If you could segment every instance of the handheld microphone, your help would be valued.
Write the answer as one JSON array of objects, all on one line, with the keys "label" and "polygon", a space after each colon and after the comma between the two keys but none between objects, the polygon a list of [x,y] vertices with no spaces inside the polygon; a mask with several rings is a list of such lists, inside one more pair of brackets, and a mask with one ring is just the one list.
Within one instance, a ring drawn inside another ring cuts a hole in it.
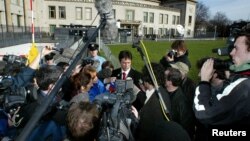
[{"label": "handheld microphone", "polygon": [[118,28],[116,24],[116,20],[114,19],[114,15],[112,9],[112,1],[110,0],[95,0],[95,6],[97,10],[101,17],[101,20],[104,19],[106,20],[106,24],[105,24],[104,28],[101,29],[101,33],[103,37],[103,40],[107,41],[111,41],[115,39],[116,39],[118,32]]}]

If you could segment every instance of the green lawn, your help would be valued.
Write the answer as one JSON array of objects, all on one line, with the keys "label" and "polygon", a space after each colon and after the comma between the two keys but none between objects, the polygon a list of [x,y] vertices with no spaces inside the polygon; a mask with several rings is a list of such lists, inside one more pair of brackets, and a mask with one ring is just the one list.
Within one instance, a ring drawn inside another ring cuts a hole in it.
[{"label": "green lawn", "polygon": [[[226,40],[201,40],[191,41],[187,40],[185,41],[189,50],[189,58],[192,64],[192,67],[189,73],[189,75],[193,80],[197,82],[199,78],[198,77],[198,71],[196,67],[196,61],[201,58],[208,56],[221,57],[216,54],[211,52],[213,48],[224,47],[225,45]],[[167,41],[145,41],[143,42],[147,50],[148,55],[151,62],[158,62],[161,58],[170,48],[172,41],[171,42]],[[141,71],[141,69],[144,65],[144,63],[138,51],[129,44],[125,44],[127,45],[109,45],[110,49],[115,56],[118,56],[119,52],[122,50],[126,49],[131,51],[133,55],[133,57],[132,66],[139,71]],[[143,48],[141,44],[142,50]]]}]

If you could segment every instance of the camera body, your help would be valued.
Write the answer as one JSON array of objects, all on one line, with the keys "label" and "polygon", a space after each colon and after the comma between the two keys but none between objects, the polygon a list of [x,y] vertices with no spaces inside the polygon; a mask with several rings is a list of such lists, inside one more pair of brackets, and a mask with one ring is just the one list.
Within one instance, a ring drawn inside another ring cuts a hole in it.
[{"label": "camera body", "polygon": [[24,87],[21,87],[15,86],[12,76],[0,76],[0,109],[3,109],[4,112],[9,114],[12,115],[15,110],[19,108],[17,107],[21,107],[26,104],[34,101],[37,100],[37,90],[32,84]]},{"label": "camera body", "polygon": [[226,60],[214,59],[214,67],[213,65],[214,69],[219,70],[229,70],[229,68],[232,64],[232,61],[228,60]]},{"label": "camera body", "polygon": [[3,61],[7,62],[7,64],[16,64],[20,66],[25,66],[27,62],[27,58],[19,56],[13,55],[4,55],[3,57]]},{"label": "camera body", "polygon": [[177,51],[175,50],[170,50],[167,54],[167,56],[172,57],[170,58],[175,57],[177,56]]},{"label": "camera body", "polygon": [[131,111],[131,103],[135,100],[132,87],[133,85],[133,81],[132,79],[130,80],[116,80],[115,89],[116,89],[115,93],[111,93],[99,95],[95,98],[94,102],[102,113],[100,126],[97,141],[104,141],[108,140],[113,141],[128,141],[132,139],[133,135],[130,129],[135,129],[135,125],[136,127],[138,121]]}]

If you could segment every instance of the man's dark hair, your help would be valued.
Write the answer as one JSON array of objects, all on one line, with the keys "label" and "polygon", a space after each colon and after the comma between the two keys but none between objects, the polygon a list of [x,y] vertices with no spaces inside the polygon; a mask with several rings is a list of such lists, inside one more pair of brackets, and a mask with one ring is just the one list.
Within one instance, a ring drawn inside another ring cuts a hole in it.
[{"label": "man's dark hair", "polygon": [[166,69],[170,72],[165,76],[166,80],[171,81],[174,87],[175,86],[180,86],[182,82],[182,77],[181,73],[178,69],[172,68],[170,68]]},{"label": "man's dark hair", "polygon": [[61,67],[64,69],[68,66],[69,66],[69,63],[65,62],[59,62],[55,65]]},{"label": "man's dark hair", "polygon": [[121,61],[123,59],[128,59],[132,60],[132,53],[130,51],[126,50],[122,50],[121,52],[120,50],[119,57],[119,61]]},{"label": "man's dark hair", "polygon": [[105,63],[104,61],[101,67],[103,68],[101,69],[110,68],[114,69],[114,66],[111,61],[105,61]]},{"label": "man's dark hair", "polygon": [[243,32],[238,33],[236,37],[235,38],[234,42],[236,42],[237,38],[243,36],[247,37],[246,38],[245,43],[247,45],[247,49],[250,53],[250,29],[246,29],[246,30],[241,31]]},{"label": "man's dark hair", "polygon": [[55,66],[44,66],[46,67],[41,67],[41,68],[37,70],[36,75],[35,74],[36,81],[38,85],[41,90],[48,90],[50,84],[54,84],[58,79],[61,74],[63,73],[63,69],[61,67]]},{"label": "man's dark hair", "polygon": [[[158,85],[164,86],[165,81],[164,78],[164,68],[161,64],[153,62],[152,61],[151,65],[155,76],[158,83]],[[144,82],[148,82],[149,84],[153,85],[153,82],[150,76],[150,74],[146,66],[145,65],[142,69],[142,79]]]},{"label": "man's dark hair", "polygon": [[95,139],[98,132],[99,118],[99,112],[95,104],[87,102],[82,102],[82,101],[78,103],[73,103],[70,107],[68,111],[67,118],[67,125],[71,135],[74,140],[81,140],[88,141],[92,141]]},{"label": "man's dark hair", "polygon": [[52,52],[53,53],[48,54],[44,56],[46,61],[51,60],[53,59],[56,54]]}]

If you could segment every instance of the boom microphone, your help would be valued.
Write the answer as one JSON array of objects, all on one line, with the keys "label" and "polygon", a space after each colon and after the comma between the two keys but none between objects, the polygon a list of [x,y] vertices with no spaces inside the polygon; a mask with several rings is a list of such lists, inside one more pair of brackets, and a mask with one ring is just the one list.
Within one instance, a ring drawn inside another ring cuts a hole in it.
[{"label": "boom microphone", "polygon": [[118,27],[116,25],[116,20],[114,19],[114,15],[112,9],[112,1],[110,0],[95,0],[95,6],[97,10],[101,17],[101,20],[106,19],[106,23],[104,27],[104,28],[101,29],[101,33],[103,38],[103,40],[107,41],[111,41],[115,39],[116,39],[118,31]]}]

